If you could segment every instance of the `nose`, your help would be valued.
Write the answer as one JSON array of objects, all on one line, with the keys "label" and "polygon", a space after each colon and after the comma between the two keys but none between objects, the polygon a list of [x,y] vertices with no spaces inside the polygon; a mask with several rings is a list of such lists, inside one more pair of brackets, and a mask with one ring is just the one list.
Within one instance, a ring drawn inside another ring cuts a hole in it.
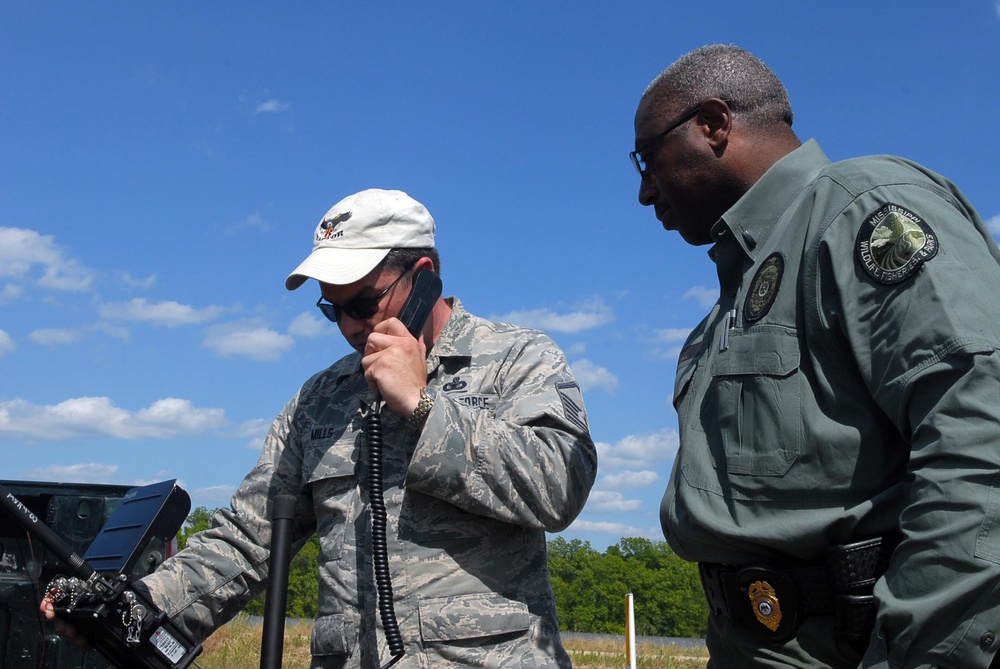
[{"label": "nose", "polygon": [[643,206],[650,206],[654,205],[658,198],[659,194],[653,179],[650,175],[641,179],[638,194],[639,203]]},{"label": "nose", "polygon": [[367,323],[366,319],[356,319],[341,311],[337,325],[338,325],[344,337],[350,341],[360,333],[365,330]]}]

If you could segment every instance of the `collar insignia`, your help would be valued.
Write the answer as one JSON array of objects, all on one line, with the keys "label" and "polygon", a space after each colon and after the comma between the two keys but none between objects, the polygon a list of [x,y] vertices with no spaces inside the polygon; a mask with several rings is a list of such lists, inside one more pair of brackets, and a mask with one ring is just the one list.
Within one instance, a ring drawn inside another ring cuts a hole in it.
[{"label": "collar insignia", "polygon": [[868,216],[860,228],[856,242],[856,257],[868,275],[877,282],[884,285],[894,285],[906,280],[925,262],[936,255],[939,245],[936,235],[920,216],[899,205],[888,203]]},{"label": "collar insignia", "polygon": [[749,322],[757,321],[767,313],[773,304],[779,288],[784,268],[783,256],[776,252],[767,257],[761,264],[751,282],[744,306],[744,318]]}]

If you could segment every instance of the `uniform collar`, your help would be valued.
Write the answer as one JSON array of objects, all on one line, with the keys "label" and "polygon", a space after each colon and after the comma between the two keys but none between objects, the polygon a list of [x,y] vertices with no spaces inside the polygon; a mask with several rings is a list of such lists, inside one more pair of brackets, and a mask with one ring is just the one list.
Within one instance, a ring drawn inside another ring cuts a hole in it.
[{"label": "uniform collar", "polygon": [[431,353],[438,358],[471,355],[474,341],[474,318],[464,307],[458,297],[448,297],[447,300],[452,307],[452,311],[434,344]]},{"label": "uniform collar", "polygon": [[[712,228],[711,235],[718,245],[734,239],[751,259],[756,259],[755,250],[764,247],[780,215],[804,187],[811,183],[830,162],[815,139],[811,139],[773,164],[764,174],[723,216]],[[713,256],[719,252],[714,246],[711,252]]]}]

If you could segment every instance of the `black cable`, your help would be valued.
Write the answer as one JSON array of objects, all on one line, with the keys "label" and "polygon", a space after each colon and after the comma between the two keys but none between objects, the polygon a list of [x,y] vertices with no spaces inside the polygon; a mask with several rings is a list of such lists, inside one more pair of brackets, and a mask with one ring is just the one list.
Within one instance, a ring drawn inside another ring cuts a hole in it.
[{"label": "black cable", "polygon": [[382,460],[383,449],[382,434],[382,425],[380,413],[381,401],[377,399],[366,417],[366,429],[368,445],[369,469],[368,475],[370,503],[372,514],[372,552],[375,584],[378,596],[378,607],[388,648],[393,658],[382,669],[387,669],[397,662],[406,652],[395,614],[387,545],[387,514],[383,495]]}]

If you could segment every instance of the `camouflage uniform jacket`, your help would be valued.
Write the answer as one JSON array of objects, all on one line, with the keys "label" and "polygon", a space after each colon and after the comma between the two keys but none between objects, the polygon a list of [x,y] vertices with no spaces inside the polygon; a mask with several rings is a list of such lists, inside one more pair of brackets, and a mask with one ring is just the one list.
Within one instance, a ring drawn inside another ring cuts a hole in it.
[{"label": "camouflage uniform jacket", "polygon": [[[596,455],[580,393],[561,350],[544,333],[473,317],[452,297],[454,311],[427,357],[428,384],[438,396],[422,428],[410,428],[405,419],[383,408],[383,474],[388,522],[388,551],[396,614],[406,653],[396,667],[528,667],[571,666],[560,641],[553,595],[548,575],[545,533],[565,529],[583,508],[596,474]],[[188,547],[143,581],[154,601],[197,639],[204,638],[265,589],[269,552],[271,499],[287,492],[298,497],[293,549],[297,550],[316,531],[319,537],[319,614],[312,633],[313,667],[378,667],[390,658],[378,615],[373,573],[365,414],[374,397],[360,372],[360,355],[352,354],[309,379],[272,424],[259,461],[235,493],[230,507],[216,513],[212,528],[191,538]]]}]

